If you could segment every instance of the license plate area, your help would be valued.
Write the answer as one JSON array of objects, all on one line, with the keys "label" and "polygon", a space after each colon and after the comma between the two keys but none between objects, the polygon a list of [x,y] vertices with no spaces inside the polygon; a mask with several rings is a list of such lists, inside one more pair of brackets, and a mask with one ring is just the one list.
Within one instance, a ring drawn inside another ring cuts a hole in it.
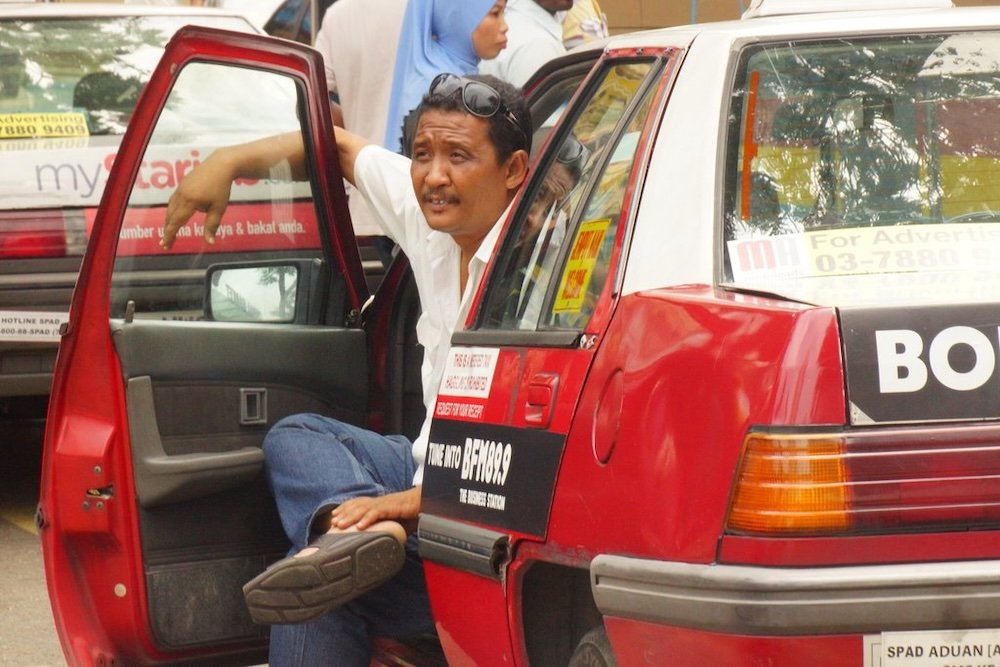
[{"label": "license plate area", "polygon": [[877,635],[865,635],[864,640],[864,667],[1000,667],[1000,629],[974,629],[970,630],[952,630],[900,632],[888,632]]}]

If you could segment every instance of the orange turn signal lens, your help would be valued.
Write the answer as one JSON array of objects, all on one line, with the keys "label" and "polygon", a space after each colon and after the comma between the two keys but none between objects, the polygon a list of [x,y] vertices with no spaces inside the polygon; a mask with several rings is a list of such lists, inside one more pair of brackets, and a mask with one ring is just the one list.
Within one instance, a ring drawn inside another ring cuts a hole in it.
[{"label": "orange turn signal lens", "polygon": [[726,527],[731,532],[755,534],[820,534],[843,530],[849,527],[850,492],[845,460],[846,450],[842,439],[830,434],[810,434],[750,433],[745,440],[743,457],[736,481]]}]

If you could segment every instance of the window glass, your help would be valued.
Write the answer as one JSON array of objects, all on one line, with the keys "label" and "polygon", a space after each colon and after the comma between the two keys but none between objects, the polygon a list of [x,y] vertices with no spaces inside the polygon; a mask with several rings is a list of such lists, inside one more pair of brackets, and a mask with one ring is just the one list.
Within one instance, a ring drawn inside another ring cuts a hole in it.
[{"label": "window glass", "polygon": [[299,20],[307,3],[306,0],[285,0],[274,13],[265,25],[265,31],[271,35],[288,39],[296,39],[299,31]]},{"label": "window glass", "polygon": [[235,17],[213,17],[197,20],[189,16],[126,17],[46,19],[11,19],[0,21],[0,140],[34,137],[82,137],[123,133],[140,91],[162,55],[164,45],[179,28],[191,22],[247,32],[250,24]]},{"label": "window glass", "polygon": [[[80,257],[84,252],[90,227],[85,224],[85,210],[98,207],[113,159],[142,89],[163,54],[164,46],[179,28],[190,23],[250,33],[252,25],[238,16],[207,14],[131,16],[68,17],[46,12],[44,16],[14,18],[5,10],[0,13],[0,207],[6,215],[0,223],[0,264],[9,259]],[[71,259],[63,270],[74,271]]]},{"label": "window glass", "polygon": [[551,82],[546,80],[544,90],[530,101],[532,119],[534,130],[531,149],[531,160],[533,161],[544,144],[548,136],[564,111],[570,99],[581,83],[590,67]]},{"label": "window glass", "polygon": [[650,109],[648,100],[634,113],[622,132],[617,132],[625,114],[653,67],[653,62],[632,62],[609,67],[567,132],[549,150],[540,173],[526,195],[503,252],[507,259],[497,282],[490,288],[484,325],[489,328],[531,329],[544,328],[582,328],[588,321],[607,276],[625,193],[638,143],[637,138]]},{"label": "window glass", "polygon": [[[180,232],[172,249],[166,252],[159,247],[168,199],[187,172],[218,148],[288,132],[300,132],[299,91],[293,80],[281,74],[195,62],[181,72],[153,131],[129,201],[118,244],[112,297],[114,316],[130,315],[166,319],[200,319],[204,316],[205,270],[211,264],[269,259],[315,258],[322,257],[319,225],[309,182],[295,179],[288,164],[276,164],[267,180],[236,180],[213,245],[203,239],[204,214],[197,212]],[[252,295],[229,289],[235,305],[253,301]]]},{"label": "window glass", "polygon": [[651,107],[652,96],[650,92],[643,101],[613,148],[606,167],[599,177],[588,202],[569,249],[551,306],[546,312],[546,325],[564,328],[583,328],[592,314],[609,276],[613,251],[629,181],[639,144],[639,138]]},{"label": "window glass", "polygon": [[1000,127],[994,121],[1000,111],[1000,35],[989,31],[958,34],[925,34],[756,46],[745,53],[730,115],[725,222],[727,273],[738,284],[776,291],[797,281],[828,277],[926,273],[972,273],[996,266],[1000,255],[995,249],[1000,225]]}]

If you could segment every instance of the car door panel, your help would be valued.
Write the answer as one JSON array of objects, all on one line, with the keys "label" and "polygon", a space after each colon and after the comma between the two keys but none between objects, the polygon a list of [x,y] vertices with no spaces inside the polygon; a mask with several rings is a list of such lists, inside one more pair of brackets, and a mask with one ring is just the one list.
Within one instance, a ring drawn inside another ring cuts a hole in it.
[{"label": "car door panel", "polygon": [[182,323],[139,320],[122,326],[115,334],[126,382],[132,461],[142,540],[151,631],[162,647],[172,649],[265,637],[263,629],[248,622],[241,585],[286,552],[288,546],[264,478],[261,442],[268,429],[284,416],[305,412],[318,413],[361,425],[367,423],[367,342],[364,330],[306,326],[276,328],[268,325]]},{"label": "car door panel", "polygon": [[[652,116],[670,80],[671,53],[623,53],[599,63],[550,132],[493,263],[470,331],[456,332],[435,409],[425,481],[421,540],[436,566],[427,570],[433,604],[445,604],[439,595],[475,573],[476,560],[442,553],[435,543],[449,540],[473,554],[483,546],[461,535],[493,530],[506,540],[506,561],[500,562],[494,591],[479,581],[479,598],[509,611],[512,661],[536,664],[566,664],[578,640],[601,620],[590,598],[586,534],[565,535],[565,525],[587,533],[597,516],[582,488],[560,491],[565,479],[583,461],[609,457],[617,430],[607,411],[583,411],[580,396],[587,387],[607,387],[615,376],[593,377],[593,362],[614,309],[618,263],[627,237],[630,197],[641,177]],[[481,630],[462,623],[459,616],[438,615],[447,635],[446,654],[468,654],[477,662],[490,660],[482,648],[489,645]],[[443,445],[442,457],[433,457],[435,443]],[[601,484],[601,477],[594,475],[589,484]]]},{"label": "car door panel", "polygon": [[[189,28],[177,34],[143,94],[115,162],[93,232],[58,359],[46,435],[46,458],[39,513],[47,576],[57,626],[69,664],[258,664],[265,659],[267,628],[252,623],[243,601],[242,585],[287,551],[288,544],[266,483],[261,445],[268,429],[285,415],[311,411],[361,425],[369,424],[369,341],[359,314],[368,293],[347,210],[331,127],[321,57],[309,48],[275,39]],[[289,131],[301,133],[307,151],[305,177],[279,162],[265,179],[237,179],[213,244],[204,241],[197,213],[168,252],[156,242],[165,217],[166,200],[186,171],[217,148]],[[219,266],[259,269],[257,282],[217,284]],[[281,294],[277,311],[263,311],[259,292],[270,289]],[[195,104],[196,113],[174,114]]]}]

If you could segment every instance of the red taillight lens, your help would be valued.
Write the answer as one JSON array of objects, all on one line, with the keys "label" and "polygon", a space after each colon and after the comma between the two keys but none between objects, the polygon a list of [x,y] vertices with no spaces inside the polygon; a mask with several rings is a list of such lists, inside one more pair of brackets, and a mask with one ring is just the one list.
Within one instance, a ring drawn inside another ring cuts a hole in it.
[{"label": "red taillight lens", "polygon": [[747,436],[727,520],[728,531],[749,534],[822,534],[962,529],[1000,525],[1000,430],[995,426],[966,426],[886,429],[819,433],[753,432]]},{"label": "red taillight lens", "polygon": [[0,216],[0,259],[13,259],[47,257],[62,257],[67,255],[67,237],[64,214],[60,211],[22,211],[6,213]]}]

